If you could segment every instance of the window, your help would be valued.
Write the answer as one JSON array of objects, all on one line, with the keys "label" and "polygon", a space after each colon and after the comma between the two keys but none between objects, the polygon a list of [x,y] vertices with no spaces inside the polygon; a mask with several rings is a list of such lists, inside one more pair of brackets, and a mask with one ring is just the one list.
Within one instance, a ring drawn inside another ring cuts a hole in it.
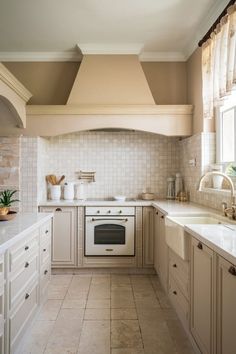
[{"label": "window", "polygon": [[217,109],[217,115],[216,128],[217,136],[217,162],[227,165],[225,164],[232,162],[236,162],[236,95],[232,94],[229,99],[225,101],[224,105]]}]

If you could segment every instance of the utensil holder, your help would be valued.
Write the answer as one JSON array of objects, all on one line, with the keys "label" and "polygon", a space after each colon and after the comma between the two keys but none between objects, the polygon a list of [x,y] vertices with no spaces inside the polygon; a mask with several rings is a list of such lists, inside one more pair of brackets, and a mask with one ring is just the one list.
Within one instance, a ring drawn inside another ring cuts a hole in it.
[{"label": "utensil holder", "polygon": [[60,200],[61,196],[61,186],[59,185],[52,185],[50,188],[50,195],[52,200]]}]

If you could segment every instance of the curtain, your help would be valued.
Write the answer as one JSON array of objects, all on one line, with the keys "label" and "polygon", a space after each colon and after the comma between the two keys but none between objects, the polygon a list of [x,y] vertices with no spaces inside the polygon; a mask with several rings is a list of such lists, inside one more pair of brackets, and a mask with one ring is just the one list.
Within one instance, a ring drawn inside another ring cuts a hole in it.
[{"label": "curtain", "polygon": [[203,106],[204,118],[210,119],[214,117],[214,107],[221,104],[223,99],[232,93],[232,91],[236,89],[236,3],[228,8],[227,13],[221,20],[214,31],[212,33],[210,37],[202,46],[202,68],[203,90]]}]

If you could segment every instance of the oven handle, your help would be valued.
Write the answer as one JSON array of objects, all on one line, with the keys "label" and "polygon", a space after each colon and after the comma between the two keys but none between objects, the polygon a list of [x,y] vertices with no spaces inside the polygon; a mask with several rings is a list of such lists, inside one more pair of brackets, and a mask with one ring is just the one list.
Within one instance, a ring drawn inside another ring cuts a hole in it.
[{"label": "oven handle", "polygon": [[119,218],[92,218],[91,221],[113,221],[111,220],[119,221],[123,221],[127,222],[129,220],[126,218],[121,219]]}]

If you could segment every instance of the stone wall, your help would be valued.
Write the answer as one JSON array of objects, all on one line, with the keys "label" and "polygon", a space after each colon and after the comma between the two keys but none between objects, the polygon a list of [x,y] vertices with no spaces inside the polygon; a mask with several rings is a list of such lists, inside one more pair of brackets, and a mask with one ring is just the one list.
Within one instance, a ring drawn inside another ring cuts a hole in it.
[{"label": "stone wall", "polygon": [[[11,189],[15,189],[19,191],[20,185],[20,137],[0,137],[0,190]],[[14,205],[18,208],[17,204]]]}]

